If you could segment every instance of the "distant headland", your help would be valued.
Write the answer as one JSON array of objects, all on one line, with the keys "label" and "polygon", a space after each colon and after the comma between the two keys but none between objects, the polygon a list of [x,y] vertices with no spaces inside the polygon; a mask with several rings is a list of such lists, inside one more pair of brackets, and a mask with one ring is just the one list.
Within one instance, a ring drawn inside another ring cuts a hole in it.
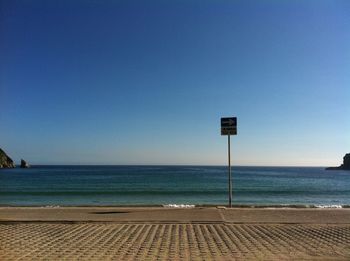
[{"label": "distant headland", "polygon": [[327,170],[350,170],[350,153],[347,153],[343,158],[343,164],[338,167],[329,167],[325,169]]},{"label": "distant headland", "polygon": [[14,168],[15,166],[15,165],[12,159],[0,148],[0,168]]},{"label": "distant headland", "polygon": [[[0,169],[3,168],[15,168],[16,166],[13,160],[0,148]],[[23,168],[28,168],[30,167],[28,163],[25,160],[21,159],[21,163],[20,167]]]}]

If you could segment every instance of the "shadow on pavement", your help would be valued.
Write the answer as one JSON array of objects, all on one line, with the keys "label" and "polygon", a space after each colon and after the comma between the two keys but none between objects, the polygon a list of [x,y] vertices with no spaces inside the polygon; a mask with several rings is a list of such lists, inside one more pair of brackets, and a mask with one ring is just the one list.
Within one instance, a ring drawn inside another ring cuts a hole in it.
[{"label": "shadow on pavement", "polygon": [[129,213],[131,212],[123,211],[113,211],[109,212],[89,212],[89,214],[97,214],[101,215],[106,214],[118,214]]}]

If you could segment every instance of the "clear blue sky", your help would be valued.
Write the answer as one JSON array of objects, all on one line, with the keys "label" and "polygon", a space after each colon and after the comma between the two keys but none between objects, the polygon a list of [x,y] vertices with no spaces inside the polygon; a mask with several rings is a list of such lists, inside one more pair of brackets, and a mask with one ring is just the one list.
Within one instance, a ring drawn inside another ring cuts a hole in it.
[{"label": "clear blue sky", "polygon": [[176,1],[114,1],[80,0],[34,1],[1,0],[0,6],[0,145],[17,163],[22,157],[35,164],[227,164],[227,138],[220,135],[220,116],[238,116],[238,135],[232,138],[232,160],[234,165],[297,165],[316,166],[339,165],[344,154],[350,151],[350,1],[219,1]]}]

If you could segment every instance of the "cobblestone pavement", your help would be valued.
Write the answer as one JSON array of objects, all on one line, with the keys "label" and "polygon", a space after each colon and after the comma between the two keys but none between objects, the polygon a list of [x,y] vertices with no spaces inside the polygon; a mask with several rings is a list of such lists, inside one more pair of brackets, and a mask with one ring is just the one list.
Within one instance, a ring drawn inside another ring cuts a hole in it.
[{"label": "cobblestone pavement", "polygon": [[297,224],[226,224],[222,223],[202,224],[157,224],[143,223],[137,224],[105,223],[76,223],[72,224],[56,223],[2,223],[0,227],[0,260],[237,260],[256,259],[260,260],[313,259],[322,260],[326,259],[341,260],[350,260],[350,225],[339,224],[335,225]]}]

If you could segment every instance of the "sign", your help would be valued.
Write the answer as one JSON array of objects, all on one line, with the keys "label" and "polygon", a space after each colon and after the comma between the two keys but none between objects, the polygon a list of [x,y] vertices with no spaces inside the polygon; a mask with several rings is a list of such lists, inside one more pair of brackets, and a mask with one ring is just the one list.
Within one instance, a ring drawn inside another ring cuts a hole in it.
[{"label": "sign", "polygon": [[237,135],[237,118],[235,117],[223,117],[225,118],[221,118],[221,135]]},{"label": "sign", "polygon": [[231,144],[230,140],[230,136],[232,135],[236,135],[237,133],[237,118],[235,117],[223,117],[225,118],[221,118],[221,135],[225,135],[228,136],[228,183],[229,203],[228,207],[232,207],[232,183],[231,164],[231,153],[230,144]]}]

